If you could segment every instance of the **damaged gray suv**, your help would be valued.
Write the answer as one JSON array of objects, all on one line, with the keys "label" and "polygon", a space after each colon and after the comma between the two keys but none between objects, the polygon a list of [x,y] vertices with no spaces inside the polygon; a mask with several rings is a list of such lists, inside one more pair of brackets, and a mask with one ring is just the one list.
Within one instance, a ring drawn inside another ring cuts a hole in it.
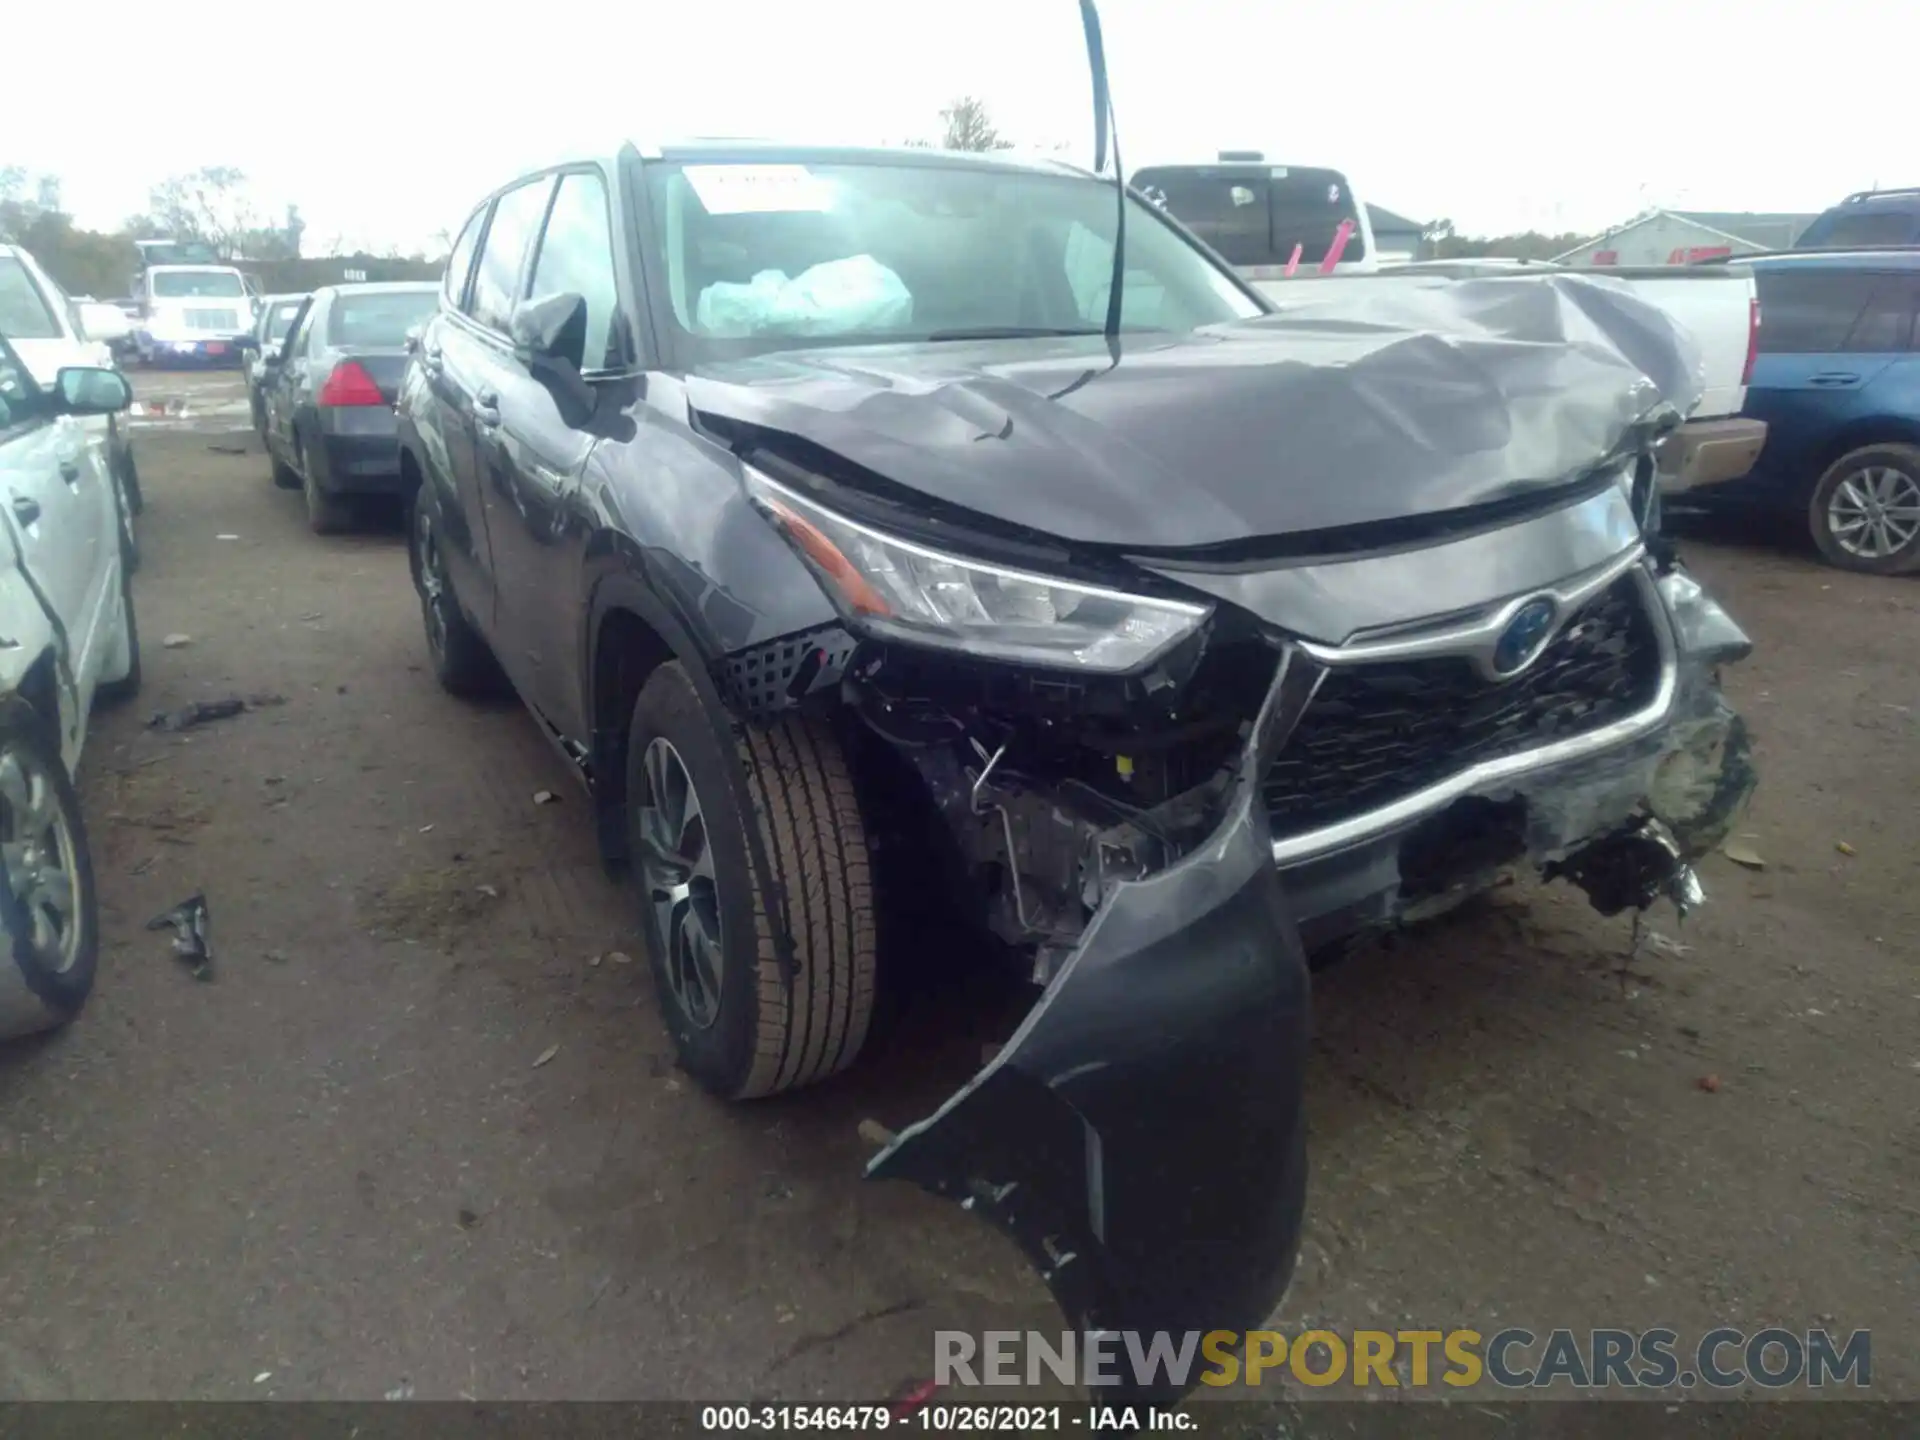
[{"label": "damaged gray suv", "polygon": [[1656,534],[1653,447],[1697,400],[1696,359],[1662,313],[1603,283],[1569,276],[1449,281],[1344,308],[1322,298],[1278,313],[1166,214],[1076,169],[995,157],[710,145],[618,154],[523,177],[482,203],[459,234],[438,312],[416,336],[397,408],[413,505],[410,557],[437,676],[456,693],[508,679],[588,784],[605,857],[632,874],[666,1023],[686,1069],[723,1097],[763,1097],[852,1064],[869,1032],[877,968],[916,948],[886,902],[901,873],[961,897],[983,950],[1016,956],[1038,990],[1025,1022],[972,1083],[877,1154],[869,1168],[965,1201],[1018,1240],[1077,1326],[1113,1330],[1246,1329],[1267,1317],[1292,1273],[1306,1180],[1301,1104],[1310,950],[1447,908],[1517,865],[1579,883],[1606,914],[1699,895],[1689,862],[1723,837],[1753,786],[1743,727],[1720,698],[1715,669],[1750,646]]}]

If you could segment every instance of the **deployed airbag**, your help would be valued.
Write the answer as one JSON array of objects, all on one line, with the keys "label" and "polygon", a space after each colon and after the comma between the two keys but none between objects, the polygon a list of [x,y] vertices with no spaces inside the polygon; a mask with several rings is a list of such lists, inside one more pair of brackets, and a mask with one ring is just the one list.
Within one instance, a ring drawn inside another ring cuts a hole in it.
[{"label": "deployed airbag", "polygon": [[818,336],[899,329],[912,319],[913,299],[898,275],[868,255],[860,255],[813,265],[793,279],[780,270],[761,270],[749,283],[715,282],[700,292],[696,322],[709,336],[740,338],[766,333]]}]

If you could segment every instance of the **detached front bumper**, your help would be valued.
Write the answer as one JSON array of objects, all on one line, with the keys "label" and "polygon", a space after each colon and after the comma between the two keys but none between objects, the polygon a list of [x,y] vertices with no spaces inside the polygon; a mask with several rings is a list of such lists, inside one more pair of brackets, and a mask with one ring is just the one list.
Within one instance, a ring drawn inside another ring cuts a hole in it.
[{"label": "detached front bumper", "polygon": [[[931,1117],[902,1132],[867,1168],[870,1177],[910,1179],[983,1215],[1016,1239],[1078,1331],[1183,1332],[1255,1328],[1269,1316],[1289,1284],[1298,1249],[1307,1177],[1301,1087],[1309,1033],[1309,986],[1306,962],[1272,853],[1258,782],[1301,702],[1282,665],[1244,750],[1223,819],[1207,840],[1159,873],[1115,885],[1019,1030],[980,1074]],[[1115,1398],[1164,1402],[1179,1394],[1158,1376],[1150,1385],[1122,1380]]]}]

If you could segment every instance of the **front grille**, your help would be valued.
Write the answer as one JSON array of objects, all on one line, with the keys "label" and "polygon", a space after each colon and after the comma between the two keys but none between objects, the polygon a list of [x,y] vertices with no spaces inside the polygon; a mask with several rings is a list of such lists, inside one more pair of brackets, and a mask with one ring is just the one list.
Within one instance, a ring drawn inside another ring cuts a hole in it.
[{"label": "front grille", "polygon": [[1660,682],[1659,643],[1639,587],[1630,573],[1587,602],[1527,670],[1508,682],[1488,681],[1463,657],[1449,656],[1333,666],[1264,780],[1264,795],[1277,837],[1318,829],[1397,801],[1481,762],[1584,733],[1628,716],[1652,702]]},{"label": "front grille", "polygon": [[234,333],[239,327],[237,311],[230,309],[188,309],[183,312],[184,323],[189,330]]}]

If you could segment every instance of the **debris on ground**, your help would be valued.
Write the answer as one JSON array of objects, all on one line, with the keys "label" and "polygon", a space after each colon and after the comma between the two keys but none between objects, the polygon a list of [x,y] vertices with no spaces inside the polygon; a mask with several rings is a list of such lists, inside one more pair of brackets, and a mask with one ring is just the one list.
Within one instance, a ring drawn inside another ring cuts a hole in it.
[{"label": "debris on ground", "polygon": [[191,635],[183,633],[172,633],[165,636],[162,642],[164,648],[174,649],[188,646],[193,643]]},{"label": "debris on ground", "polygon": [[469,1230],[475,1228],[480,1222],[480,1215],[470,1208],[462,1207],[457,1210],[456,1217],[456,1223],[462,1230]]},{"label": "debris on ground", "polygon": [[1721,1083],[1717,1074],[1707,1074],[1699,1078],[1696,1083],[1699,1089],[1708,1093],[1717,1093],[1721,1087]]},{"label": "debris on ground", "polygon": [[1836,851],[1844,856],[1853,857],[1858,853],[1854,846],[1845,841],[1836,841],[1835,846]]},{"label": "debris on ground", "polygon": [[270,1379],[273,1372],[269,1371],[261,1371],[253,1377],[253,1383],[257,1385],[262,1384]]},{"label": "debris on ground", "polygon": [[285,704],[285,696],[263,694],[250,696],[232,696],[210,701],[196,701],[174,712],[158,712],[149,720],[147,728],[169,732],[183,731],[203,724],[235,717],[248,711]]},{"label": "debris on ground", "polygon": [[605,957],[611,964],[624,965],[632,963],[632,957],[625,953],[617,950],[608,952]]},{"label": "debris on ground", "polygon": [[409,1379],[402,1377],[400,1384],[396,1387],[385,1392],[383,1397],[389,1401],[402,1401],[411,1400],[414,1395],[414,1389]]},{"label": "debris on ground", "polygon": [[533,1063],[532,1068],[539,1068],[545,1065],[555,1058],[561,1048],[559,1044],[555,1043],[540,1053]]},{"label": "debris on ground", "polygon": [[264,959],[272,963],[280,964],[289,963],[290,957],[286,952],[275,949],[270,949],[264,952]]},{"label": "debris on ground", "polygon": [[209,938],[210,910],[203,893],[196,893],[163,914],[149,921],[146,927],[150,932],[173,928],[172,953],[184,963],[189,965],[196,980],[212,980]]},{"label": "debris on ground", "polygon": [[207,447],[211,453],[239,456],[249,453],[248,448],[243,445],[235,445],[215,443],[210,443]]},{"label": "debris on ground", "polygon": [[860,1139],[874,1148],[883,1148],[894,1144],[896,1134],[873,1118],[867,1118],[860,1121],[857,1130]]},{"label": "debris on ground", "polygon": [[595,954],[589,958],[588,963],[589,967],[599,967],[602,963],[603,957],[599,954]]},{"label": "debris on ground", "polygon": [[1736,841],[1729,841],[1722,845],[1722,854],[1732,862],[1745,868],[1758,871],[1766,869],[1766,862],[1753,848]]},{"label": "debris on ground", "polygon": [[216,535],[216,540],[225,541],[236,541],[241,538],[238,534],[230,533],[221,533]]},{"label": "debris on ground", "polygon": [[533,802],[537,805],[543,805],[556,802],[559,797],[553,792],[549,790],[541,790],[534,793]]},{"label": "debris on ground", "polygon": [[499,899],[499,891],[495,886],[488,884],[482,884],[475,887],[476,892],[487,899]]}]

